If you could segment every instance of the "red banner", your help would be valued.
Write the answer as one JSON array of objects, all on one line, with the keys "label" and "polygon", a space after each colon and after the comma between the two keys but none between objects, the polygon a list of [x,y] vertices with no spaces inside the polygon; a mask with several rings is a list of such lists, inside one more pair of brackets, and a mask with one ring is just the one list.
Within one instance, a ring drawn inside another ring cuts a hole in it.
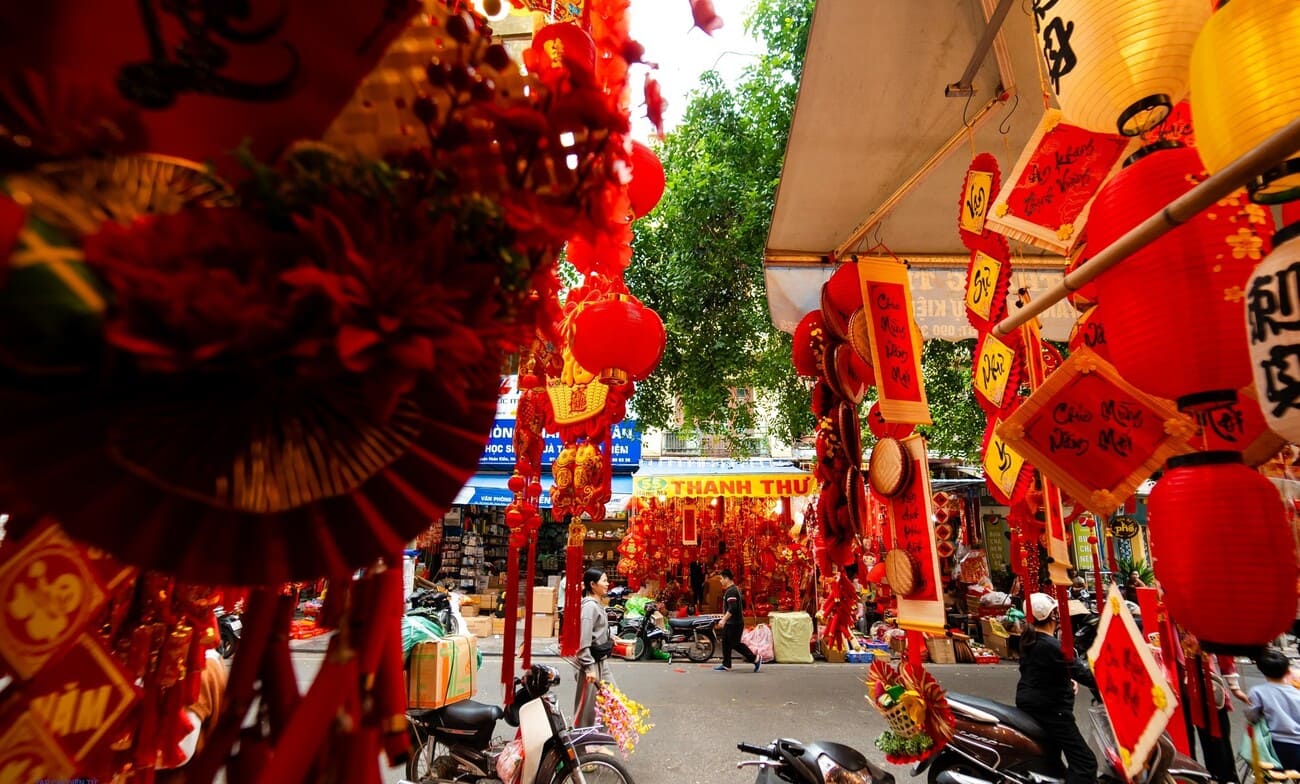
[{"label": "red banner", "polygon": [[894,258],[867,258],[857,261],[864,305],[867,310],[872,362],[876,372],[880,411],[885,421],[893,423],[931,424],[921,365],[921,336],[914,322],[910,280],[906,265]]},{"label": "red banner", "polygon": [[1119,136],[1094,133],[1062,121],[1061,112],[1048,110],[993,205],[986,225],[994,231],[1068,257],[1083,234],[1089,209],[1101,186],[1119,166],[1132,140]]},{"label": "red banner", "polygon": [[905,551],[914,561],[918,578],[916,590],[906,596],[898,596],[898,624],[901,628],[941,633],[945,630],[945,618],[941,579],[935,541],[933,501],[925,439],[917,434],[901,441],[910,462],[911,479],[901,491],[887,501],[887,512],[894,547]]}]

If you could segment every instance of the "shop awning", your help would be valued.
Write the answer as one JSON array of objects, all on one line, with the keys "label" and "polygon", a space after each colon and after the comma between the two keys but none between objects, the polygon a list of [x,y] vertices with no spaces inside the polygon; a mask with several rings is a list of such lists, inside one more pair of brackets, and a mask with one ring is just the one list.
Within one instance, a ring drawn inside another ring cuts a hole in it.
[{"label": "shop awning", "polygon": [[[477,473],[470,479],[453,501],[453,505],[508,506],[513,500],[513,494],[508,487],[509,474],[499,473]],[[609,514],[624,512],[631,498],[633,482],[631,475],[613,475],[612,480],[612,497],[606,508]],[[549,474],[543,474],[540,508],[551,508],[550,490],[553,480]]]},{"label": "shop awning", "polygon": [[801,470],[788,463],[757,463],[742,461],[663,461],[644,465],[633,476],[633,494],[639,497],[671,498],[678,497],[789,497],[808,496],[816,493],[817,487],[812,474]]},{"label": "shop awning", "polygon": [[[971,81],[974,94],[946,97],[944,88],[961,78],[998,0],[910,0],[906,2],[817,2],[765,253],[766,284],[773,324],[790,333],[804,314],[819,307],[820,287],[833,270],[830,255],[846,258],[880,244],[910,263],[918,326],[926,337],[958,339],[975,336],[965,319],[963,293],[968,254],[957,231],[958,192],[973,153],[984,150],[997,156],[1004,175],[1011,170],[1044,112],[1030,6],[1013,1],[1000,33]],[[1025,247],[1013,260],[1018,271],[1011,284],[1038,293],[1059,280],[1063,260]],[[1063,302],[1044,317],[1045,336],[1064,340],[1076,314]],[[994,100],[1005,91],[1006,102]]]}]

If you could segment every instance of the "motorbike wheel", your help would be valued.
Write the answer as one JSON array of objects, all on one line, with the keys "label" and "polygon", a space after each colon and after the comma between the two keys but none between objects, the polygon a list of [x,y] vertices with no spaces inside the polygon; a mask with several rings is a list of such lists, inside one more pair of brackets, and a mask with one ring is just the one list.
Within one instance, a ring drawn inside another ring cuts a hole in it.
[{"label": "motorbike wheel", "polygon": [[441,770],[434,764],[440,757],[450,761],[449,749],[430,735],[417,745],[414,736],[410,755],[406,764],[405,779],[416,784],[435,781],[444,778],[450,778],[455,770]]},{"label": "motorbike wheel", "polygon": [[713,657],[715,650],[715,644],[713,639],[698,632],[694,632],[691,645],[687,649],[686,654],[688,659],[693,662],[705,662]]},{"label": "motorbike wheel", "polygon": [[[567,760],[562,762],[550,784],[577,784],[584,780],[589,784],[634,784],[633,778],[623,765],[621,761],[611,754],[578,750],[576,769],[569,766]],[[577,777],[580,771],[581,778]]]},{"label": "motorbike wheel", "polygon": [[641,661],[647,656],[647,647],[645,638],[638,635],[635,639],[633,653],[633,661]]},{"label": "motorbike wheel", "polygon": [[982,779],[987,773],[960,755],[950,751],[942,751],[934,760],[929,767],[927,773],[927,784],[937,784],[938,775],[948,770]]}]

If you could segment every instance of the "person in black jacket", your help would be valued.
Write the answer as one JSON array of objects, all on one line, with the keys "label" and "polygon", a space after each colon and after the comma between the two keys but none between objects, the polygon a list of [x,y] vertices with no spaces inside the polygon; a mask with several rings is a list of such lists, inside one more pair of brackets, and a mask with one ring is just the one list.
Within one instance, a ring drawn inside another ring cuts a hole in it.
[{"label": "person in black jacket", "polygon": [[1067,662],[1056,634],[1059,621],[1058,601],[1046,594],[1033,593],[1028,602],[1032,625],[1020,639],[1020,677],[1016,693],[1016,705],[1040,724],[1065,756],[1067,770],[1066,784],[1095,784],[1097,776],[1097,760],[1080,732],[1074,717],[1074,696],[1077,689],[1072,680],[1082,684],[1092,691],[1095,699],[1100,700],[1095,679],[1085,664],[1077,658]]}]

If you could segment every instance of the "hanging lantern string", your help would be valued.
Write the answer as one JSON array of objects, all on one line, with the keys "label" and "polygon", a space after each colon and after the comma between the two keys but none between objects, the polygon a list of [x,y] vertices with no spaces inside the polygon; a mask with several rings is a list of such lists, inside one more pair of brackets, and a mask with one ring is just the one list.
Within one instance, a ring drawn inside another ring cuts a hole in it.
[{"label": "hanging lantern string", "polygon": [[994,327],[994,335],[1005,336],[1099,276],[1110,268],[1230,194],[1255,177],[1276,166],[1300,148],[1300,119],[1295,119],[1256,147],[1143,221],[1092,259],[1064,277],[1062,281],[1031,302],[1010,315]]}]

